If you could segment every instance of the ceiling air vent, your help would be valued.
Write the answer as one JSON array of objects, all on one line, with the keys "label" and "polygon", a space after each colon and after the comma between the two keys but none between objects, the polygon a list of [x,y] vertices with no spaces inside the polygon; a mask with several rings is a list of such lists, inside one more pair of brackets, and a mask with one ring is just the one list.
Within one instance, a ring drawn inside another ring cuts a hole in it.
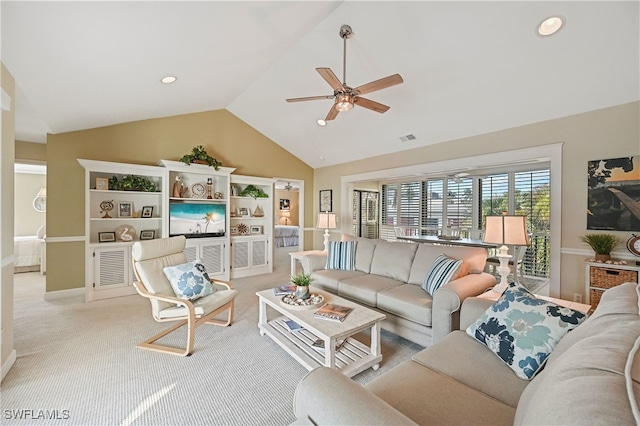
[{"label": "ceiling air vent", "polygon": [[400,137],[400,139],[402,142],[406,142],[411,141],[416,139],[415,135],[411,134],[407,134]]}]

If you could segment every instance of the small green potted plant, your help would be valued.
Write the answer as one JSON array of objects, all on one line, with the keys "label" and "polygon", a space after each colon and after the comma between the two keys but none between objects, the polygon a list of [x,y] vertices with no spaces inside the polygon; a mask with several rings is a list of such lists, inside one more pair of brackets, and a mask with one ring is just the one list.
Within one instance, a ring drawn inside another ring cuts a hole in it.
[{"label": "small green potted plant", "polygon": [[309,286],[312,281],[311,275],[308,275],[304,273],[301,273],[297,275],[292,275],[290,278],[291,283],[296,286],[296,290],[295,295],[296,299],[300,300],[304,300],[310,298],[310,291]]},{"label": "small green potted plant", "polygon": [[594,252],[596,261],[606,261],[611,259],[611,252],[621,241],[616,235],[605,233],[590,233],[580,237],[581,241],[589,245]]},{"label": "small green potted plant", "polygon": [[193,163],[200,164],[204,164],[213,167],[216,171],[223,164],[213,157],[208,154],[202,145],[194,146],[191,153],[183,156],[180,161],[188,165]]}]

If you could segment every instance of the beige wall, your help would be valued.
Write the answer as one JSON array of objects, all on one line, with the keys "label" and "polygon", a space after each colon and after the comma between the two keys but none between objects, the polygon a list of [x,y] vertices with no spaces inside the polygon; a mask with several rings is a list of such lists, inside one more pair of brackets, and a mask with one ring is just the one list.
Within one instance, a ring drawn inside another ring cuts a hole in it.
[{"label": "beige wall", "polygon": [[15,360],[13,316],[13,243],[14,213],[13,209],[14,187],[15,117],[15,81],[3,64],[0,63],[0,85],[12,100],[9,111],[2,110],[0,125],[1,142],[0,147],[0,191],[1,195],[0,212],[0,256],[2,263],[0,287],[0,358],[3,378]]},{"label": "beige wall", "polygon": [[[226,110],[218,110],[121,124],[99,128],[47,136],[48,195],[47,218],[47,292],[84,287],[84,243],[81,239],[84,233],[84,169],[76,162],[78,158],[139,164],[154,165],[161,159],[177,160],[197,145],[203,145],[209,154],[221,161],[225,167],[234,167],[237,174],[264,177],[275,177],[286,169],[288,176],[305,181],[310,188],[313,177],[313,169]],[[310,190],[306,201],[309,206],[312,202]],[[306,220],[311,220],[311,210]]]},{"label": "beige wall", "polygon": [[40,227],[45,224],[46,216],[46,212],[38,212],[33,206],[33,200],[39,192],[41,188],[46,187],[46,176],[42,174],[20,173],[16,173],[14,185],[15,190],[14,205],[15,218],[14,221],[14,234],[17,236],[31,236],[35,235]]},{"label": "beige wall", "polygon": [[[334,212],[342,212],[341,181],[342,176],[404,166],[428,163],[502,151],[552,144],[562,142],[562,228],[561,243],[563,252],[561,263],[561,297],[572,298],[574,293],[584,294],[585,273],[584,260],[586,255],[566,253],[572,250],[582,252],[588,248],[579,241],[579,236],[587,232],[586,222],[587,189],[586,184],[587,162],[591,160],[640,155],[640,101],[559,119],[542,122],[477,136],[348,163],[316,170],[314,180],[314,195],[321,189],[333,189]],[[322,235],[314,232],[314,247],[322,246]],[[631,233],[618,232],[619,236],[625,241]],[[313,197],[313,211],[318,209],[318,199]]]},{"label": "beige wall", "polygon": [[20,141],[15,141],[15,160],[25,163],[46,163],[46,149],[47,145],[42,143],[36,143]]}]

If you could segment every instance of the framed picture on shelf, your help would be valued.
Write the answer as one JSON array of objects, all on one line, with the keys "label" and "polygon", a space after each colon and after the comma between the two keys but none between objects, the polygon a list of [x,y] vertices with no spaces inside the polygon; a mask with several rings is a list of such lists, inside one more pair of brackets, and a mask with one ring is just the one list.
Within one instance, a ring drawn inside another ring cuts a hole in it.
[{"label": "framed picture on shelf", "polygon": [[115,232],[99,232],[98,235],[98,240],[100,243],[107,242],[114,242],[116,241]]},{"label": "framed picture on shelf", "polygon": [[319,193],[319,208],[320,212],[332,212],[332,190],[328,189],[329,190],[320,190]]},{"label": "framed picture on shelf", "polygon": [[141,214],[142,219],[143,218],[151,218],[152,216],[154,207],[152,206],[143,206]]},{"label": "framed picture on shelf", "polygon": [[252,225],[250,228],[250,234],[262,234],[263,232],[263,227],[260,225]]},{"label": "framed picture on shelf", "polygon": [[133,217],[133,203],[131,202],[119,202],[118,205],[118,217]]},{"label": "framed picture on shelf", "polygon": [[239,235],[237,226],[232,226],[228,229],[230,229],[230,235]]},{"label": "framed picture on shelf", "polygon": [[102,178],[98,177],[96,178],[96,182],[95,189],[98,190],[109,190],[109,182],[108,178]]},{"label": "framed picture on shelf", "polygon": [[151,240],[155,238],[155,230],[142,230],[140,233],[140,240]]},{"label": "framed picture on shelf", "polygon": [[249,210],[246,208],[239,208],[238,211],[238,216],[241,217],[248,216],[249,214]]}]

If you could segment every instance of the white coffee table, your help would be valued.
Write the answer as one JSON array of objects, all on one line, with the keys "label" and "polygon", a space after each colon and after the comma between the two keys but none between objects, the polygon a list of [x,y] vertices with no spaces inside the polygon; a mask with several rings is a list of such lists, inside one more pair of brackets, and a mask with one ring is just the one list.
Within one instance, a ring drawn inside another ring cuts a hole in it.
[{"label": "white coffee table", "polygon": [[[354,308],[342,323],[314,318],[313,313],[323,305],[305,309],[287,307],[281,302],[282,296],[275,296],[271,288],[256,293],[259,299],[259,321],[258,325],[261,335],[267,335],[307,369],[311,370],[319,366],[325,366],[337,369],[350,378],[370,367],[377,370],[382,359],[380,343],[380,326],[386,315],[329,293],[317,290],[312,287],[310,292],[322,294],[327,302]],[[371,343],[369,347],[350,336],[369,328],[371,329]],[[304,328],[304,330],[291,332],[284,322],[289,319],[293,320]],[[311,345],[317,339],[323,339],[325,349],[324,354],[313,349]],[[281,315],[271,320],[267,319],[267,305]],[[345,341],[336,352],[336,342]]]}]

